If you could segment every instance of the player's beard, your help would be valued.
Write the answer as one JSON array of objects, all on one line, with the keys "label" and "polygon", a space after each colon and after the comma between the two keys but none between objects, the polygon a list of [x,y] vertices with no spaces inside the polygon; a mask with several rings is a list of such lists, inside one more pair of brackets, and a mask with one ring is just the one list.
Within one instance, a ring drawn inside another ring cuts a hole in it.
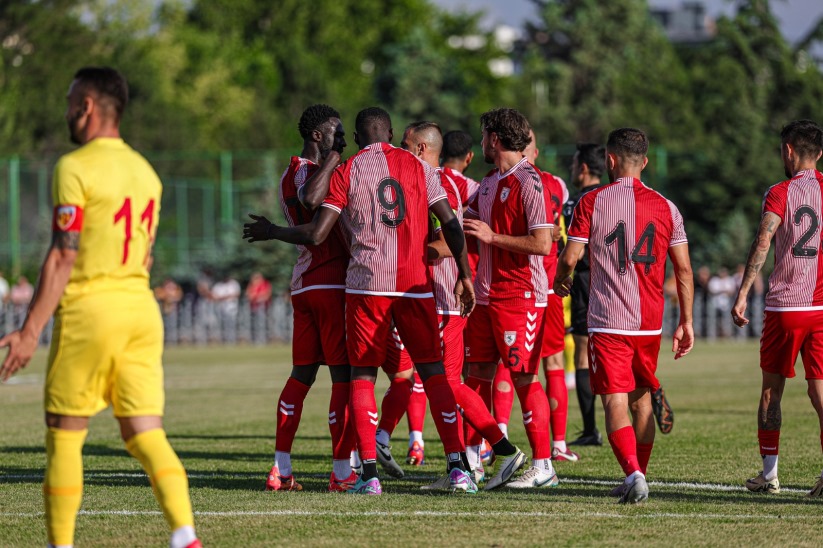
[{"label": "player's beard", "polygon": [[323,160],[325,160],[331,151],[333,147],[333,143],[327,144],[323,142],[322,141],[319,145],[319,149],[320,155]]},{"label": "player's beard", "polygon": [[78,121],[82,116],[84,112],[78,112],[66,122],[69,130],[70,136],[70,140],[72,143],[80,145],[82,142],[79,136]]}]

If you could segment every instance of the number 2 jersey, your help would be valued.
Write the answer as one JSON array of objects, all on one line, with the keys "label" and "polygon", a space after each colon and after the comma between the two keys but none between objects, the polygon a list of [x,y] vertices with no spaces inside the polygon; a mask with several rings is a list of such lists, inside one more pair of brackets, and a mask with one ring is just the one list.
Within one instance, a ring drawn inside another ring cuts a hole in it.
[{"label": "number 2 jersey", "polygon": [[806,170],[798,173],[791,179],[772,186],[766,193],[763,205],[763,213],[770,212],[780,217],[781,223],[775,234],[775,268],[769,279],[769,289],[766,299],[766,311],[800,311],[823,310],[823,257],[820,252],[821,242],[820,222],[823,215],[823,189],[823,174],[815,170]]},{"label": "number 2 jersey", "polygon": [[161,181],[148,161],[119,138],[96,138],[74,151],[62,156],[55,167],[52,190],[54,207],[53,230],[58,233],[79,233],[79,249],[61,304],[65,304],[67,300],[90,293],[110,290],[140,291],[149,289],[148,265],[158,221],[162,188]]},{"label": "number 2 jersey", "polygon": [[[315,289],[345,289],[346,272],[349,258],[348,244],[338,223],[324,242],[315,246],[297,246],[299,255],[294,268],[290,288],[292,295]],[[305,158],[294,156],[280,180],[279,197],[282,210],[290,227],[310,222],[315,215],[301,204],[298,197],[298,191],[315,172],[319,169],[318,165]]]},{"label": "number 2 jersey", "polygon": [[625,335],[655,335],[661,333],[664,302],[663,287],[668,248],[687,243],[682,216],[674,204],[635,178],[622,178],[583,195],[574,211],[567,239],[588,245],[591,265],[590,299],[588,315],[588,331]]},{"label": "number 2 jersey", "polygon": [[347,293],[424,298],[433,296],[430,273],[427,264],[427,244],[429,240],[429,206],[446,198],[439,172],[407,151],[385,143],[373,143],[350,158],[333,172],[328,196],[321,207],[330,208],[340,213],[345,226],[351,234],[351,254],[346,281]]}]

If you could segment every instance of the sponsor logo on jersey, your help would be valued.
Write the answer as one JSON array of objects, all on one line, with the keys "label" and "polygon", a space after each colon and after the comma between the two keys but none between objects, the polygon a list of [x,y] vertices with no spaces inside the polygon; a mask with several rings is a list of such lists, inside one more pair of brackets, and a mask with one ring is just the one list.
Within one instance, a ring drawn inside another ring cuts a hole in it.
[{"label": "sponsor logo on jersey", "polygon": [[515,343],[516,339],[516,331],[505,331],[504,334],[504,342],[507,346],[511,346]]},{"label": "sponsor logo on jersey", "polygon": [[506,201],[510,193],[511,188],[505,187],[501,190],[500,199],[501,203]]}]

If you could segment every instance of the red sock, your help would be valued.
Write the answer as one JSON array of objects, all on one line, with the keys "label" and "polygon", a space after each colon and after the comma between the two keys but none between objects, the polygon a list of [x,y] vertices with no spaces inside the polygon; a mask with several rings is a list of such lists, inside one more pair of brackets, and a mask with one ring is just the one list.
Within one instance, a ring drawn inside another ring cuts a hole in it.
[{"label": "red sock", "polygon": [[780,430],[768,430],[758,429],[758,437],[760,448],[760,455],[778,455],[779,445]]},{"label": "red sock", "polygon": [[500,441],[504,436],[493,417],[489,412],[480,396],[475,392],[462,383],[456,382],[451,385],[458,405],[462,408],[464,417],[466,423],[471,423],[471,427],[476,431],[492,445]]},{"label": "red sock", "polygon": [[394,378],[396,379],[391,379],[391,383],[382,400],[381,405],[381,413],[380,422],[378,428],[387,432],[391,435],[406,411],[412,388],[412,382],[407,379]]},{"label": "red sock", "polygon": [[409,431],[423,431],[427,404],[427,400],[424,387],[422,381],[415,371],[414,378],[414,383],[406,409]]},{"label": "red sock", "polygon": [[355,435],[350,413],[348,412],[350,396],[350,382],[341,382],[332,384],[331,396],[329,407],[329,427],[333,448],[333,459],[340,460],[349,458],[351,453],[355,446]]},{"label": "red sock", "polygon": [[551,445],[549,437],[549,404],[541,384],[537,381],[521,387],[516,387],[517,393],[523,413],[523,421],[532,451],[532,459],[551,459]]},{"label": "red sock", "polygon": [[464,452],[465,448],[461,442],[461,436],[458,430],[459,426],[457,408],[453,392],[444,374],[437,374],[428,378],[424,383],[426,394],[431,403],[431,412],[441,440],[444,446],[445,453]]},{"label": "red sock", "polygon": [[637,445],[635,433],[631,426],[626,426],[608,434],[608,439],[615,455],[626,476],[630,475],[636,471],[641,470],[638,460],[637,451]]},{"label": "red sock", "polygon": [[360,380],[355,380],[351,383],[350,396],[350,410],[355,428],[357,444],[360,457],[363,461],[376,459],[376,433],[378,421],[377,407],[374,392],[374,382]]},{"label": "red sock", "polygon": [[646,476],[648,465],[653,448],[653,443],[644,444],[638,442],[636,447],[637,457],[638,462],[641,472]]},{"label": "red sock", "polygon": [[278,402],[276,437],[276,451],[290,453],[295,435],[299,425],[302,413],[303,403],[310,387],[293,378],[289,377],[280,395]]},{"label": "red sock", "polygon": [[547,372],[547,387],[546,394],[549,399],[550,409],[550,422],[553,441],[564,441],[566,434],[568,410],[568,391],[565,381],[565,370],[551,370]]},{"label": "red sock", "polygon": [[[465,386],[469,389],[477,393],[489,410],[491,409],[492,382],[487,380],[469,376],[465,382]],[[480,445],[482,442],[482,435],[471,426],[468,421],[464,421],[464,431],[465,443],[468,445]]]},{"label": "red sock", "polygon": [[497,369],[493,383],[492,397],[494,418],[498,424],[509,424],[514,398],[515,392],[509,368],[502,364],[498,364]]}]

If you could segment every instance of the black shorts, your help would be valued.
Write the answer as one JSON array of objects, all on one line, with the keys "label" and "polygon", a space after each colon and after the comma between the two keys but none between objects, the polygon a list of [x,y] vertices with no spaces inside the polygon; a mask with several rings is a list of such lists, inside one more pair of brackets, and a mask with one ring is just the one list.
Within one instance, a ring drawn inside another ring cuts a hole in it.
[{"label": "black shorts", "polygon": [[571,334],[581,336],[588,336],[587,316],[588,312],[590,285],[590,271],[586,270],[581,272],[575,272],[573,282],[570,293],[571,301]]}]

